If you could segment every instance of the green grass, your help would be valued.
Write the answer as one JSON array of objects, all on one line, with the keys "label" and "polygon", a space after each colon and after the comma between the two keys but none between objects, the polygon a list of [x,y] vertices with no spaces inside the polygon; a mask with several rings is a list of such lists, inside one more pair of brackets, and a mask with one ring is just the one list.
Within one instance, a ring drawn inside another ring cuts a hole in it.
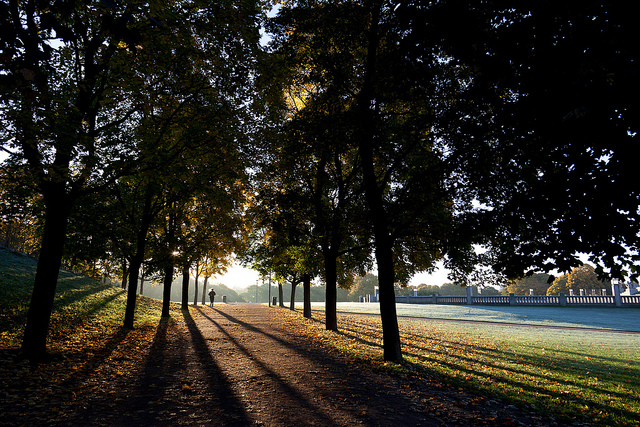
[{"label": "green grass", "polygon": [[[619,330],[640,332],[640,308],[588,307],[513,306],[482,306],[419,304],[396,304],[398,316],[486,322],[509,323],[528,325],[550,326],[568,328],[587,328],[609,330]],[[336,305],[339,312],[350,313],[379,314],[379,303],[351,303],[341,302]],[[323,309],[325,303],[312,303],[312,308]],[[302,308],[301,304],[296,307]]]},{"label": "green grass", "polygon": [[[640,334],[546,328],[488,323],[453,322],[434,319],[399,319],[405,363],[399,365],[382,363],[382,340],[379,316],[362,316],[339,313],[338,324],[341,334],[333,334],[323,330],[321,322],[297,320],[304,333],[325,345],[347,353],[358,363],[367,363],[375,367],[398,374],[424,376],[466,389],[483,396],[495,396],[563,423],[576,422],[599,425],[640,425]],[[313,310],[314,319],[321,320],[325,312]]]},{"label": "green grass", "polygon": [[[84,276],[79,276],[67,271],[61,270],[59,277],[47,344],[49,349],[56,353],[83,352],[87,347],[96,346],[118,332],[123,322],[126,299],[126,292]],[[31,295],[36,266],[36,259],[0,248],[0,348],[16,348],[20,346]],[[139,297],[136,306],[136,327],[141,328],[156,328],[160,317],[160,308],[158,303],[143,297]]]},{"label": "green grass", "polygon": [[637,350],[640,336],[597,332],[547,330],[528,327],[459,324],[422,320],[424,321],[401,321],[407,361],[423,370],[437,373],[458,384],[529,406],[542,413],[551,414],[563,420],[593,421],[605,425],[633,425],[639,423],[640,405],[638,393],[640,389],[640,364]]},{"label": "green grass", "polygon": [[[69,424],[66,420],[74,414],[87,399],[94,398],[100,388],[112,383],[115,378],[132,375],[143,364],[156,337],[161,314],[162,302],[139,296],[136,304],[135,329],[129,330],[122,327],[127,296],[123,290],[102,284],[97,281],[65,271],[60,273],[47,343],[47,350],[55,356],[47,363],[34,366],[18,357],[37,263],[34,259],[0,248],[0,391],[0,425]],[[172,319],[161,320],[169,329],[177,326],[181,317],[179,307],[175,303],[172,307]]]},{"label": "green grass", "polygon": [[[434,378],[484,396],[496,396],[565,423],[575,421],[586,424],[640,426],[640,334],[530,327],[539,324],[618,329],[638,323],[637,309],[575,311],[569,308],[555,313],[561,320],[542,319],[537,307],[522,311],[502,311],[489,308],[448,307],[440,309],[434,306],[419,308],[435,318],[437,313],[462,320],[480,320],[479,323],[455,322],[433,319],[400,319],[401,336],[406,363],[399,365],[382,363],[380,317],[339,314],[339,334],[327,332],[321,323],[323,311],[314,310],[315,321],[306,321],[297,313],[286,310],[274,310],[298,327],[300,333],[349,355],[355,363],[363,363],[395,374]],[[0,367],[0,376],[6,389],[23,399],[28,389],[36,400],[39,392],[36,387],[45,371],[50,382],[63,383],[81,371],[94,372],[99,364],[103,376],[121,375],[126,363],[139,366],[140,361],[131,356],[143,345],[150,345],[160,317],[160,303],[144,297],[137,299],[136,330],[126,333],[121,330],[126,296],[123,291],[67,272],[61,272],[48,345],[50,349],[65,356],[65,361],[32,372],[15,365],[10,371]],[[0,349],[19,348],[27,311],[35,268],[35,260],[0,248]],[[483,318],[493,322],[517,320],[530,325],[517,326],[482,322]],[[361,309],[375,310],[378,304],[360,304]],[[17,383],[21,383],[21,390],[13,390]]]}]

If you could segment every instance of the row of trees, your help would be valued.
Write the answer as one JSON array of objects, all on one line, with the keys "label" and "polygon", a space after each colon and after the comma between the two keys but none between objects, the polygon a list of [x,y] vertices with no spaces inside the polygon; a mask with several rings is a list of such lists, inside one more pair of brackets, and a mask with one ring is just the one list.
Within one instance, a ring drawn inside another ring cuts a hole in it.
[{"label": "row of trees", "polygon": [[505,294],[512,293],[519,295],[528,295],[531,289],[537,295],[558,295],[561,293],[568,295],[571,288],[577,294],[581,289],[590,294],[595,290],[599,295],[604,288],[610,295],[611,291],[611,283],[607,280],[601,280],[598,276],[593,266],[589,264],[585,264],[574,268],[569,272],[562,275],[549,282],[549,274],[537,274],[524,278],[511,281],[504,291]]},{"label": "row of trees", "polygon": [[567,271],[582,264],[576,253],[587,252],[598,273],[620,278],[636,274],[634,263],[638,257],[638,189],[634,184],[631,148],[635,145],[639,124],[636,110],[638,51],[631,41],[638,33],[626,6],[610,1],[521,2],[487,1],[288,1],[266,27],[272,35],[265,77],[271,82],[270,108],[281,120],[269,131],[255,164],[257,186],[252,214],[256,220],[250,257],[259,268],[275,267],[297,280],[304,275],[320,275],[327,284],[327,329],[335,329],[335,286],[347,286],[360,268],[375,263],[378,274],[385,360],[402,360],[395,308],[394,285],[406,283],[414,272],[431,270],[440,258],[452,272],[452,281],[468,285],[552,270]]},{"label": "row of trees", "polygon": [[[395,285],[406,284],[415,272],[432,270],[441,259],[457,284],[495,283],[533,271],[568,271],[581,264],[576,252],[589,253],[598,274],[621,278],[634,275],[639,246],[638,190],[633,177],[633,149],[638,129],[637,29],[629,5],[611,1],[553,1],[442,0],[438,2],[379,0],[285,1],[274,18],[262,20],[260,14],[270,6],[257,1],[88,2],[79,7],[56,1],[0,2],[2,150],[11,157],[3,163],[3,215],[42,224],[40,255],[23,347],[26,356],[36,359],[45,355],[46,334],[60,261],[93,263],[107,253],[112,260],[127,260],[129,299],[125,324],[132,327],[136,285],[142,265],[146,274],[161,274],[168,290],[176,267],[182,270],[187,287],[189,268],[209,258],[216,267],[234,251],[261,273],[292,284],[291,301],[300,282],[306,299],[316,276],[326,283],[326,328],[337,330],[337,286],[346,288],[375,264],[378,274],[385,360],[403,360],[395,308]],[[258,48],[260,25],[272,36],[266,49]]]},{"label": "row of trees", "polygon": [[[449,282],[441,285],[433,285],[421,284],[415,287],[398,289],[396,293],[398,295],[406,295],[413,296],[416,290],[418,296],[430,296],[434,295],[447,296],[451,295],[458,296],[462,296],[466,295],[466,287],[459,284]],[[481,294],[484,295],[499,295],[501,291],[491,286],[481,287],[475,286],[471,286],[475,295]]]},{"label": "row of trees", "polygon": [[26,357],[38,361],[46,356],[45,344],[59,270],[63,256],[68,264],[97,263],[113,270],[112,262],[122,263],[123,277],[128,277],[128,298],[124,326],[133,327],[137,283],[140,273],[164,275],[165,292],[163,314],[168,315],[170,287],[176,267],[186,272],[197,263],[211,264],[209,275],[244,244],[243,208],[247,166],[243,156],[251,130],[250,114],[259,36],[258,17],[261,5],[257,2],[139,2],[86,2],[82,4],[28,0],[23,2],[1,1],[0,8],[2,61],[0,102],[2,151],[9,157],[3,164],[3,199],[12,201],[3,213],[19,220],[23,225],[35,218],[42,231],[39,258],[22,349]]}]

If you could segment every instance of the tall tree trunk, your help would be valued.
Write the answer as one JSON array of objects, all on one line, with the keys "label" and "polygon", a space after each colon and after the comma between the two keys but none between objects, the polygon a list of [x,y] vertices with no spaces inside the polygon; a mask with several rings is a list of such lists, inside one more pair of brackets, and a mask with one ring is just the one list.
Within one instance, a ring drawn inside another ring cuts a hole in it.
[{"label": "tall tree trunk", "polygon": [[402,355],[396,309],[394,288],[395,280],[395,273],[393,261],[393,240],[388,229],[388,218],[383,206],[382,195],[375,180],[372,151],[366,147],[360,151],[365,153],[361,155],[363,164],[366,196],[372,218],[375,244],[375,253],[378,269],[378,273],[381,320],[383,331],[383,345],[384,361],[402,362]]},{"label": "tall tree trunk", "polygon": [[71,208],[72,202],[65,194],[64,183],[58,188],[53,190],[56,192],[45,197],[46,202],[44,232],[39,255],[31,300],[27,316],[27,320],[22,343],[22,352],[23,356],[33,362],[37,362],[45,360],[47,356],[46,343],[57,284],[66,236],[67,223]]},{"label": "tall tree trunk", "polygon": [[323,251],[325,274],[326,291],[325,306],[326,319],[325,324],[327,330],[336,331],[338,330],[337,323],[337,257],[336,252],[330,249],[327,249]]},{"label": "tall tree trunk", "polygon": [[390,219],[385,209],[383,195],[385,183],[378,183],[375,171],[374,149],[376,128],[376,122],[375,111],[371,108],[375,97],[374,81],[376,72],[377,51],[379,43],[378,34],[378,25],[380,9],[380,5],[375,2],[372,6],[371,23],[367,40],[368,44],[363,86],[358,96],[358,109],[359,113],[358,122],[361,127],[359,131],[358,151],[361,157],[365,196],[373,226],[380,295],[380,307],[383,332],[383,345],[384,361],[402,362],[402,355],[396,309],[394,288],[395,276],[393,260],[393,241],[389,227]]},{"label": "tall tree trunk", "polygon": [[182,303],[181,310],[188,310],[188,301],[189,281],[190,277],[189,276],[189,265],[183,266],[182,279]]},{"label": "tall tree trunk", "polygon": [[134,320],[135,306],[137,295],[137,287],[139,271],[142,261],[141,257],[137,253],[132,259],[130,265],[129,282],[127,292],[127,298],[124,321],[124,328],[133,329],[134,325]]},{"label": "tall tree trunk", "polygon": [[197,261],[196,266],[195,282],[194,297],[194,306],[197,306],[198,290],[198,279],[200,274],[199,269],[200,264]]},{"label": "tall tree trunk", "polygon": [[125,311],[124,322],[123,326],[129,329],[133,329],[134,325],[134,318],[137,295],[137,287],[140,267],[144,259],[148,231],[153,218],[151,211],[152,194],[148,186],[145,195],[145,201],[138,231],[136,238],[136,251],[130,262],[129,271],[129,281],[127,293],[127,301]]},{"label": "tall tree trunk", "polygon": [[202,305],[206,305],[206,290],[208,282],[209,276],[205,276],[203,285],[202,296]]},{"label": "tall tree trunk", "polygon": [[278,283],[278,292],[279,302],[279,306],[284,308],[285,307],[283,297],[283,287],[281,283]]},{"label": "tall tree trunk", "polygon": [[197,303],[198,297],[198,276],[196,276],[195,279],[194,297],[194,306],[196,306],[199,304]]},{"label": "tall tree trunk", "polygon": [[311,319],[311,303],[310,298],[311,290],[310,292],[311,282],[311,277],[308,273],[303,276],[303,288],[304,300],[303,317]]},{"label": "tall tree trunk", "polygon": [[121,285],[122,289],[126,289],[129,272],[129,270],[127,266],[127,259],[123,257],[122,264],[122,270],[123,272]]},{"label": "tall tree trunk", "polygon": [[163,296],[162,317],[170,317],[171,288],[173,280],[174,264],[175,260],[174,251],[175,223],[175,213],[170,212],[166,226],[167,226],[166,231],[167,250],[166,263],[164,267]]},{"label": "tall tree trunk", "polygon": [[291,289],[290,302],[290,310],[295,310],[295,298],[297,283],[298,283],[297,279],[293,281],[292,281],[291,285],[292,285]]},{"label": "tall tree trunk", "polygon": [[173,264],[173,257],[171,257],[170,261],[168,261],[164,268],[163,291],[162,317],[170,317],[171,288],[173,280],[174,265]]},{"label": "tall tree trunk", "polygon": [[380,243],[378,238],[376,238],[376,257],[378,269],[379,293],[379,300],[381,319],[383,330],[383,346],[384,360],[388,361],[399,362],[403,361],[397,316],[394,286],[395,282],[395,274],[393,262],[393,244],[384,240]]}]

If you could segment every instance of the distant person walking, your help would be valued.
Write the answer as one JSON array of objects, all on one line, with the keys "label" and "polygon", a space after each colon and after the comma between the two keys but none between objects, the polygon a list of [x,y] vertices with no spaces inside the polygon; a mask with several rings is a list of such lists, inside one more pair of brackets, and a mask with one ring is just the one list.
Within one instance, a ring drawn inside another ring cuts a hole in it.
[{"label": "distant person walking", "polygon": [[213,307],[214,303],[214,299],[216,294],[213,288],[211,290],[210,288],[209,294],[208,292],[210,299],[210,306]]}]

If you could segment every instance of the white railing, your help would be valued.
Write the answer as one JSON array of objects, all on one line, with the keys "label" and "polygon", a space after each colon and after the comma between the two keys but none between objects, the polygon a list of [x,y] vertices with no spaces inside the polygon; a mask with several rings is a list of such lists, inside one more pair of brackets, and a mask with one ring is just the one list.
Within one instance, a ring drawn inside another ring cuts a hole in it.
[{"label": "white railing", "polygon": [[560,305],[560,301],[559,296],[534,296],[531,295],[527,296],[515,296],[516,301],[516,305]]},{"label": "white railing", "polygon": [[545,295],[539,296],[534,295],[520,296],[515,294],[495,296],[470,295],[464,296],[396,296],[396,303],[423,304],[445,304],[468,305],[512,305],[531,306],[561,306],[628,307],[640,307],[640,294],[629,296],[620,295],[618,286],[616,285],[613,290],[615,295],[602,295],[598,296],[592,295],[569,295],[549,296]]},{"label": "white railing", "polygon": [[571,296],[567,296],[567,303],[574,305],[606,305],[615,306],[615,296],[596,296],[576,295]]}]

